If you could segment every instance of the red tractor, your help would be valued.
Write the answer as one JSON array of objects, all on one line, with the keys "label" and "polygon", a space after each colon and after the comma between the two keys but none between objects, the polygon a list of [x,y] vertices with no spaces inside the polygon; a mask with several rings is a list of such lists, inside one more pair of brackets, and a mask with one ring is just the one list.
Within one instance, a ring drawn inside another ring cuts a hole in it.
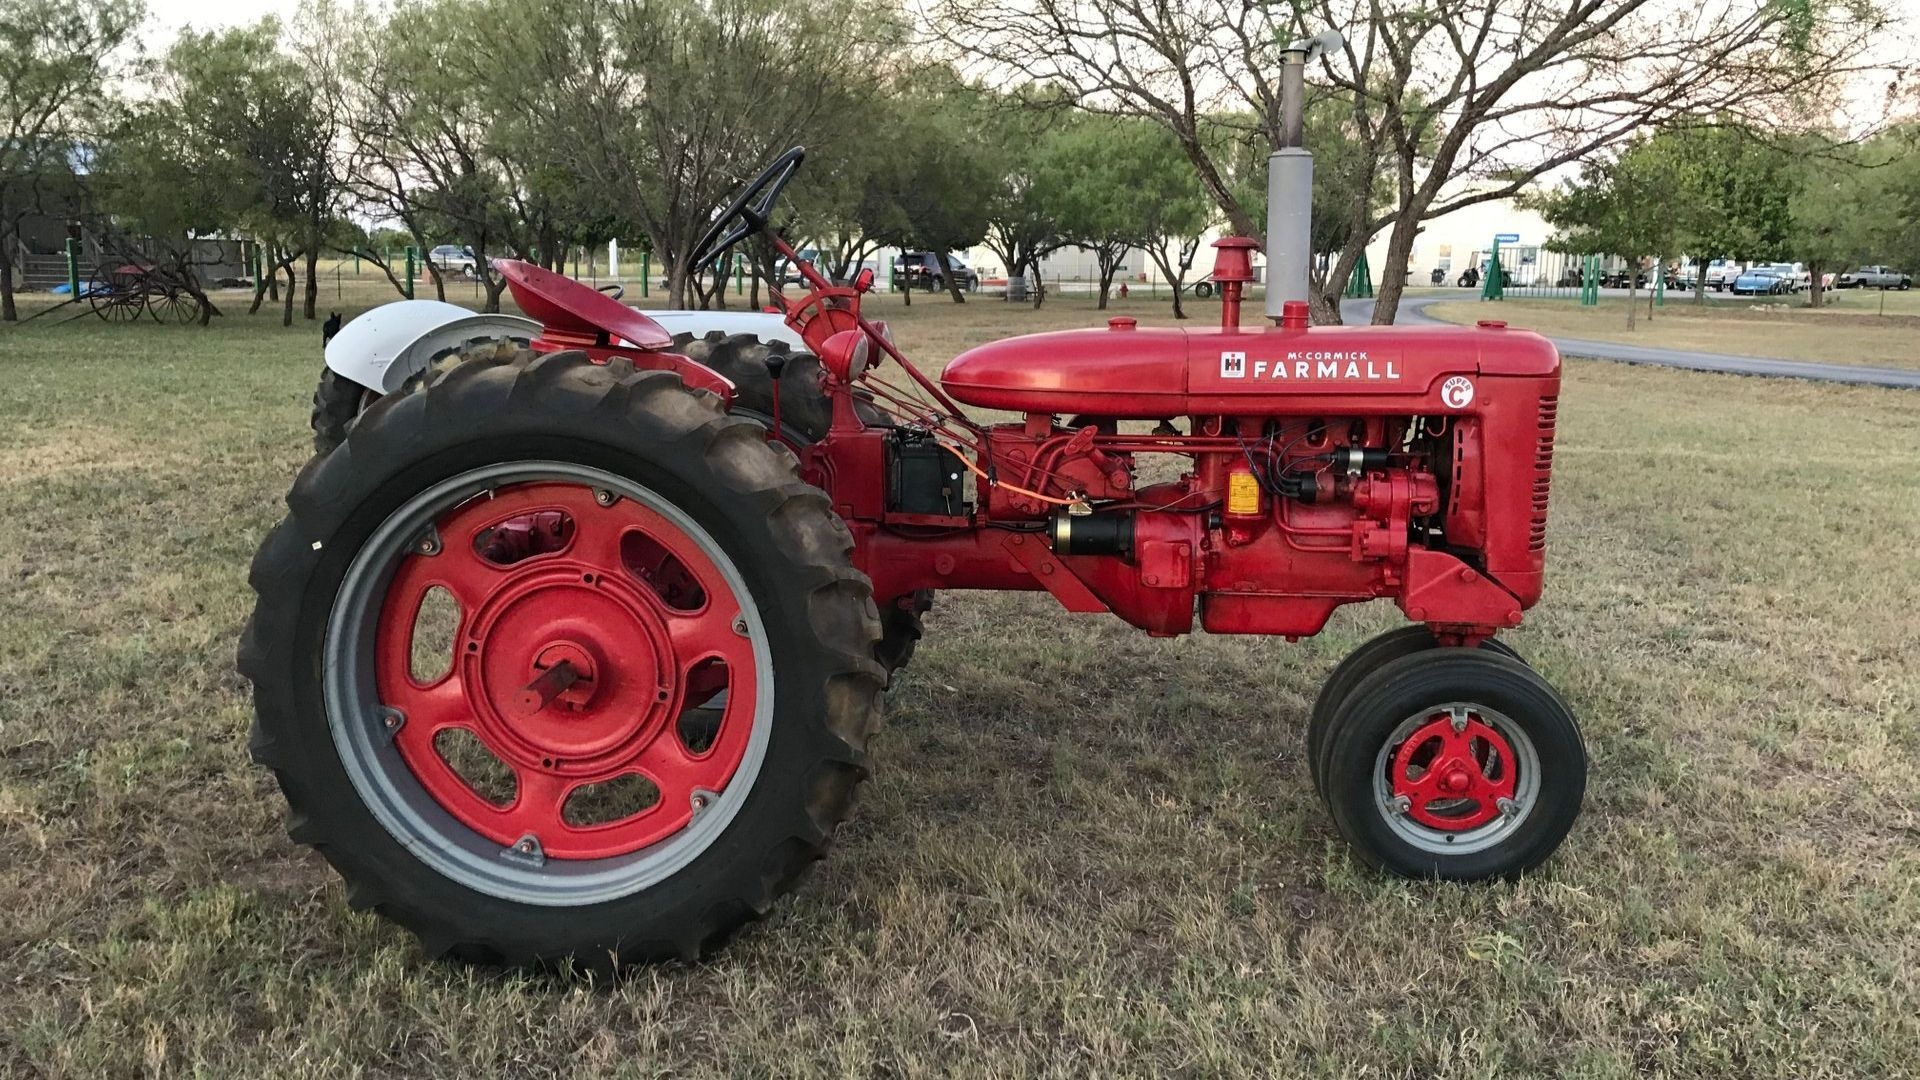
[{"label": "red tractor", "polygon": [[[1306,725],[1309,769],[1340,833],[1368,864],[1396,874],[1462,880],[1514,876],[1545,861],[1570,829],[1585,789],[1585,756],[1573,715],[1547,683],[1495,637],[1541,597],[1560,362],[1548,341],[1500,326],[1309,328],[1305,303],[1287,302],[1274,326],[1239,326],[1253,240],[1220,240],[1213,275],[1225,299],[1218,329],[1148,329],[1117,317],[1105,327],[1016,337],[963,352],[936,380],[921,373],[861,307],[872,276],[834,286],[766,224],[803,156],[792,150],[726,208],[698,249],[702,263],[758,230],[803,271],[809,291],[779,304],[803,350],[763,349],[723,373],[618,300],[525,263],[499,262],[538,336],[474,346],[371,401],[339,447],[308,464],[251,570],[260,598],[240,652],[257,701],[252,753],[275,772],[291,806],[291,836],[320,850],[349,883],[349,899],[411,927],[431,954],[495,962],[608,966],[661,957],[696,957],[791,889],[851,810],[891,670],[906,661],[935,590],[1045,590],[1069,612],[1111,613],[1149,633],[1315,634],[1338,605],[1389,598],[1412,623],[1365,644],[1333,670]],[[967,408],[1018,415],[985,424]]]}]

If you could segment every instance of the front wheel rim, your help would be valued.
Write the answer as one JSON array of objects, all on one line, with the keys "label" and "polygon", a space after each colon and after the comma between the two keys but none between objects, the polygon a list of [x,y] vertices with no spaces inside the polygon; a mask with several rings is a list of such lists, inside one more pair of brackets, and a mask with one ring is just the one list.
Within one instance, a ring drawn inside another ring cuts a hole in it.
[{"label": "front wheel rim", "polygon": [[1536,810],[1541,790],[1539,754],[1528,732],[1503,713],[1479,703],[1455,701],[1422,710],[1402,720],[1379,748],[1372,771],[1375,806],[1394,835],[1428,854],[1464,855],[1488,849],[1510,838]]},{"label": "front wheel rim", "polygon": [[[710,847],[741,810],[764,762],[772,723],[772,660],[764,625],[739,568],[708,532],[681,509],[632,480],[598,469],[563,462],[512,462],[468,471],[409,498],[380,525],[351,561],[333,606],[324,643],[324,702],[334,744],[357,795],[392,836],[440,875],[483,894],[536,905],[577,906],[633,894],[673,875]],[[412,631],[425,595],[443,589],[458,609],[445,673],[415,678]],[[611,822],[570,824],[567,811],[583,789],[628,780],[653,787],[652,802]],[[455,767],[439,741],[449,731],[469,735],[512,776],[511,794],[491,796]],[[686,736],[688,716],[711,735],[705,745]]]}]

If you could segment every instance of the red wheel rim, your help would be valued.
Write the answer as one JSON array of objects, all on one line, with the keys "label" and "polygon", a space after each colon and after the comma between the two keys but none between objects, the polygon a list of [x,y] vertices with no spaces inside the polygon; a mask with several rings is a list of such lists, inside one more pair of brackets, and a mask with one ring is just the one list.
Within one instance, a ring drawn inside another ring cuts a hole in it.
[{"label": "red wheel rim", "polygon": [[1468,832],[1492,821],[1503,813],[1502,802],[1510,802],[1515,796],[1517,756],[1508,740],[1479,716],[1463,708],[1439,712],[1414,730],[1391,756],[1389,790],[1409,819],[1441,832]]},{"label": "red wheel rim", "polygon": [[[753,649],[739,602],[719,568],[679,527],[647,506],[577,483],[542,481],[508,486],[447,511],[396,568],[379,611],[373,654],[379,700],[394,712],[393,746],[433,801],[464,826],[504,846],[560,859],[602,859],[638,851],[676,834],[732,778],[748,748],[757,693]],[[444,589],[459,609],[449,667],[437,678],[414,678],[416,619],[434,589]],[[568,801],[584,788],[638,776],[658,791],[649,806],[617,820],[585,824],[569,820]],[[438,738],[452,731],[466,731],[513,775],[512,798],[493,802],[443,756]],[[688,740],[679,721],[684,711],[702,707],[719,718],[709,740]]]}]

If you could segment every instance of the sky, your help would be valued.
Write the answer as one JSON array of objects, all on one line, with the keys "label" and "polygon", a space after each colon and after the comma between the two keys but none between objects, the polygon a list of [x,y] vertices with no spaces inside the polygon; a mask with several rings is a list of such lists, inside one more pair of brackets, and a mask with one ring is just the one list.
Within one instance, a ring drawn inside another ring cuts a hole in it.
[{"label": "sky", "polygon": [[[285,22],[291,22],[303,0],[147,0],[148,17],[143,36],[147,47],[155,51],[165,47],[182,28],[210,30],[252,23],[267,15],[277,15]],[[1920,0],[1878,0],[1895,19],[1897,25],[1887,36],[1879,55],[1872,57],[1876,63],[1910,62],[1920,36]],[[1862,80],[1852,88],[1851,96],[1876,102],[1884,99],[1885,79]],[[378,8],[388,6],[383,0],[368,0],[370,6]]]},{"label": "sky", "polygon": [[267,15],[277,15],[284,21],[290,21],[300,5],[299,0],[148,0],[148,21],[145,38],[149,46],[164,45],[180,30],[190,26],[203,31],[251,23]]}]

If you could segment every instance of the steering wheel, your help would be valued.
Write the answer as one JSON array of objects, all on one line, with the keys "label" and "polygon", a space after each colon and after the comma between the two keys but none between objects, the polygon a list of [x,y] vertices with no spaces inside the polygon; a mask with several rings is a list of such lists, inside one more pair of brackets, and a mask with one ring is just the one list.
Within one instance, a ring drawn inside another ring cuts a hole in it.
[{"label": "steering wheel", "polygon": [[616,283],[613,283],[605,285],[599,286],[596,291],[607,294],[613,299],[618,300],[622,298],[624,294],[624,285]]},{"label": "steering wheel", "polygon": [[785,152],[744,189],[715,219],[691,251],[690,264],[696,270],[711,262],[749,234],[762,228],[767,224],[780,194],[800,166],[805,156],[805,147],[797,146]]}]

